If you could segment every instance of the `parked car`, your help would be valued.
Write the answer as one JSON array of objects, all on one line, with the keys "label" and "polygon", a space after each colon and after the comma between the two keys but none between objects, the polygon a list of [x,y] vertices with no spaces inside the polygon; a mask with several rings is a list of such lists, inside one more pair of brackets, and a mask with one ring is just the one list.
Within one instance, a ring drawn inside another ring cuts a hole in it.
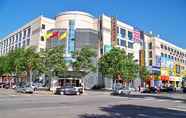
[{"label": "parked car", "polygon": [[151,88],[146,88],[141,92],[144,93],[157,93],[157,88],[153,87],[149,87]]},{"label": "parked car", "polygon": [[162,87],[160,90],[160,92],[174,92],[175,88],[172,86],[168,87]]},{"label": "parked car", "polygon": [[64,95],[80,95],[82,93],[82,89],[81,88],[83,87],[76,87],[68,85],[69,86],[60,87],[62,88],[57,88],[55,94]]},{"label": "parked car", "polygon": [[34,91],[32,87],[28,86],[24,86],[22,87],[16,87],[16,90],[19,94],[19,92],[22,93],[28,93],[32,94]]},{"label": "parked car", "polygon": [[119,87],[121,88],[117,88],[113,90],[113,94],[116,95],[129,95],[132,91],[132,89],[124,87]]}]

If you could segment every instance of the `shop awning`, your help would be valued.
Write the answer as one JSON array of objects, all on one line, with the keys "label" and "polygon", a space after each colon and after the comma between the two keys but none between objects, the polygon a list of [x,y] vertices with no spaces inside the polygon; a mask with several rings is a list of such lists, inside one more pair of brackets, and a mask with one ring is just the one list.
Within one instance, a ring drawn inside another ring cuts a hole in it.
[{"label": "shop awning", "polygon": [[164,81],[169,81],[169,76],[161,76],[161,80]]}]

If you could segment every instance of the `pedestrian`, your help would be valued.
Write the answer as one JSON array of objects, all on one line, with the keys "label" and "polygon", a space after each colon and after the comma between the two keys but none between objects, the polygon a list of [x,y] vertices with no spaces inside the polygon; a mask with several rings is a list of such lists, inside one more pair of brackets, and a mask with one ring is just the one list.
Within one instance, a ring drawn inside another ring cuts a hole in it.
[{"label": "pedestrian", "polygon": [[141,86],[138,86],[138,89],[140,93],[141,91]]}]

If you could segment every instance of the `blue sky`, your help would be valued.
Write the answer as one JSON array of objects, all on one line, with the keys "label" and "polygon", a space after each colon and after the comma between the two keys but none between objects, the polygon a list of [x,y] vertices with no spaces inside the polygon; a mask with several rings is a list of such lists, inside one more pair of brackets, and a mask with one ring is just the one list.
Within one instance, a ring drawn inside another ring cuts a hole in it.
[{"label": "blue sky", "polygon": [[77,10],[89,12],[94,16],[98,16],[104,13],[110,16],[115,16],[119,19],[131,25],[136,26],[145,31],[151,31],[156,34],[160,34],[160,37],[181,47],[186,48],[186,0],[0,0],[0,38],[15,30],[29,21],[40,15],[43,15],[52,18],[54,18],[59,12],[71,10]]}]

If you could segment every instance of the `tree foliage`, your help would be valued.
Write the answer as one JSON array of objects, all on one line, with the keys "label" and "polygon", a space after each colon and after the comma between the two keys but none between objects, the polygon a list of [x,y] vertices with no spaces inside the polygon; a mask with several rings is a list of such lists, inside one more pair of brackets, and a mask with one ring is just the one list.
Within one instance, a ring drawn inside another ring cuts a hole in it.
[{"label": "tree foliage", "polygon": [[121,78],[125,80],[130,80],[135,79],[138,73],[138,65],[135,63],[134,58],[132,55],[126,55],[125,51],[118,48],[114,48],[110,50],[111,51],[102,56],[99,60],[99,70],[103,75],[104,76],[110,77],[114,79],[121,79]]},{"label": "tree foliage", "polygon": [[73,61],[72,64],[73,70],[78,72],[82,71],[86,73],[89,73],[91,71],[95,71],[96,69],[96,65],[95,67],[96,63],[95,61],[96,55],[96,51],[94,49],[86,47],[85,47],[81,49],[76,51],[77,52],[74,52],[73,56],[75,59],[74,63]]},{"label": "tree foliage", "polygon": [[46,72],[52,71],[55,72],[60,72],[60,73],[65,71],[67,68],[65,64],[64,57],[64,48],[63,46],[60,46],[46,50],[45,54],[44,55],[45,60],[44,63]]},{"label": "tree foliage", "polygon": [[148,79],[148,77],[150,74],[149,70],[144,66],[141,66],[140,69],[140,77],[143,81],[144,80]]}]

